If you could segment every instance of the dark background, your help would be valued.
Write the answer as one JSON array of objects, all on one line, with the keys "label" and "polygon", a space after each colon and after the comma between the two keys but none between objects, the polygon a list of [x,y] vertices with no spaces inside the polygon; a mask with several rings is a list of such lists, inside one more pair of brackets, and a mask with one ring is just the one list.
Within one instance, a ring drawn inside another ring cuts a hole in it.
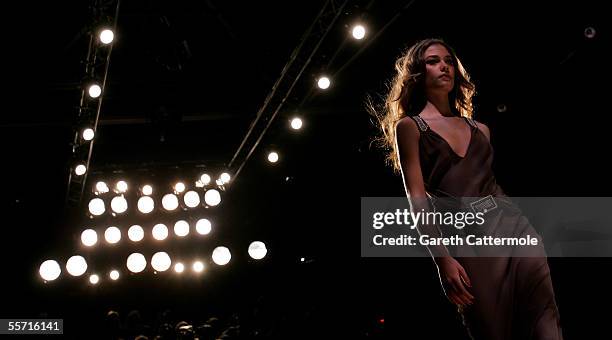
[{"label": "dark background", "polygon": [[[218,207],[219,231],[214,241],[171,246],[177,254],[207,251],[215,241],[231,245],[235,259],[229,267],[212,270],[205,279],[183,279],[149,273],[91,287],[81,278],[62,277],[52,284],[43,284],[36,271],[45,258],[66,259],[80,249],[78,242],[84,208],[68,206],[64,200],[71,163],[70,145],[88,39],[82,32],[91,20],[86,1],[25,4],[5,10],[3,58],[4,106],[0,126],[5,187],[2,197],[3,225],[3,317],[64,317],[67,335],[87,328],[78,322],[102,320],[106,310],[140,308],[152,314],[165,307],[180,311],[185,318],[250,308],[262,295],[273,309],[288,311],[287,333],[309,328],[313,334],[381,334],[388,338],[463,337],[459,321],[441,293],[431,259],[360,258],[358,222],[360,196],[403,196],[402,179],[385,166],[381,152],[369,145],[376,131],[364,107],[366,94],[378,98],[394,71],[392,65],[403,49],[421,38],[440,37],[454,47],[477,87],[475,118],[491,127],[497,180],[509,196],[610,196],[608,136],[610,58],[604,48],[611,42],[601,3],[588,1],[550,2],[504,1],[493,4],[455,1],[414,1],[351,1],[297,85],[288,102]],[[288,59],[324,1],[137,1],[122,3],[90,171],[102,178],[113,168],[129,172],[143,163],[168,182],[193,172],[193,163],[215,167],[229,162]],[[605,290],[609,259],[550,258],[550,265],[566,339],[581,339],[604,335],[605,313],[596,312],[612,302]],[[253,239],[264,239],[271,251],[263,263],[248,261],[245,247]],[[370,31],[363,42],[346,39],[351,23],[360,17]],[[104,249],[91,254],[91,263],[101,268],[121,256]],[[314,90],[317,75],[325,70],[334,75],[329,91]],[[304,119],[304,128],[298,133],[288,130],[288,119],[297,111]],[[282,161],[271,167],[264,158],[270,146],[279,151]],[[588,27],[596,28],[595,38],[587,39],[583,32]],[[501,103],[508,110],[497,112]]]}]

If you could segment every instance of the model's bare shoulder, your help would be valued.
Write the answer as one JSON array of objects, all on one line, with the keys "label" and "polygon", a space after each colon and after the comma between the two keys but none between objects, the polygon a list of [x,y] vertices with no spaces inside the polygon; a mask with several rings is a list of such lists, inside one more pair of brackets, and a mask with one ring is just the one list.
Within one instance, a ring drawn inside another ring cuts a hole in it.
[{"label": "model's bare shoulder", "polygon": [[406,139],[411,140],[416,138],[417,140],[420,135],[420,132],[416,122],[411,118],[406,116],[399,120],[396,125],[396,134],[398,139]]},{"label": "model's bare shoulder", "polygon": [[483,124],[484,123],[478,122],[476,121],[478,127],[485,135],[490,142],[490,131],[487,125]]}]

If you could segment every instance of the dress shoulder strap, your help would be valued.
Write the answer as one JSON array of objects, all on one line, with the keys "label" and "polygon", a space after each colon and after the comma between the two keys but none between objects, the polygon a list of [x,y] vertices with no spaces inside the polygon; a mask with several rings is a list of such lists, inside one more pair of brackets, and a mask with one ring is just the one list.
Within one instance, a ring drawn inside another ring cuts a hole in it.
[{"label": "dress shoulder strap", "polygon": [[410,116],[417,124],[418,127],[421,132],[426,132],[429,127],[428,125],[420,116],[416,115],[414,116]]},{"label": "dress shoulder strap", "polygon": [[476,128],[478,128],[477,124],[473,119],[468,117],[464,117],[468,123],[469,124],[473,127]]}]

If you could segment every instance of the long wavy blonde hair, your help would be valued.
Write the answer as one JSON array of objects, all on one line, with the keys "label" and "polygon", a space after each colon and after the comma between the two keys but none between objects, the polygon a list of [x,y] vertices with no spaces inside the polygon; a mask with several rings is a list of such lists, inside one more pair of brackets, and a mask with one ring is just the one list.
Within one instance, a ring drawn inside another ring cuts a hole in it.
[{"label": "long wavy blonde hair", "polygon": [[453,89],[449,94],[449,101],[451,105],[451,109],[455,115],[471,118],[473,113],[472,99],[475,94],[475,85],[470,81],[470,77],[452,48],[441,39],[426,39],[418,42],[405,50],[395,63],[396,74],[388,84],[388,91],[384,98],[384,103],[377,105],[373,104],[371,100],[368,101],[368,110],[376,119],[381,134],[375,137],[374,141],[377,145],[385,150],[387,164],[391,166],[396,174],[401,172],[396,141],[396,125],[399,120],[407,116],[418,115],[424,108],[426,104],[425,87],[424,88],[426,68],[424,53],[429,46],[436,44],[443,45],[451,55],[456,69]]}]

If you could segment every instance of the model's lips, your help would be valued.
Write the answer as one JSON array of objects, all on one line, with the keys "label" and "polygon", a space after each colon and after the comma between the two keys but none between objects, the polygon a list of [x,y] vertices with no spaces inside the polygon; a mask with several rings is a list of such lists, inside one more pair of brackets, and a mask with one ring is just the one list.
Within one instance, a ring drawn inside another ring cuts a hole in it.
[{"label": "model's lips", "polygon": [[452,78],[448,75],[444,74],[445,75],[442,75],[438,78],[442,79],[446,79],[449,80]]}]

